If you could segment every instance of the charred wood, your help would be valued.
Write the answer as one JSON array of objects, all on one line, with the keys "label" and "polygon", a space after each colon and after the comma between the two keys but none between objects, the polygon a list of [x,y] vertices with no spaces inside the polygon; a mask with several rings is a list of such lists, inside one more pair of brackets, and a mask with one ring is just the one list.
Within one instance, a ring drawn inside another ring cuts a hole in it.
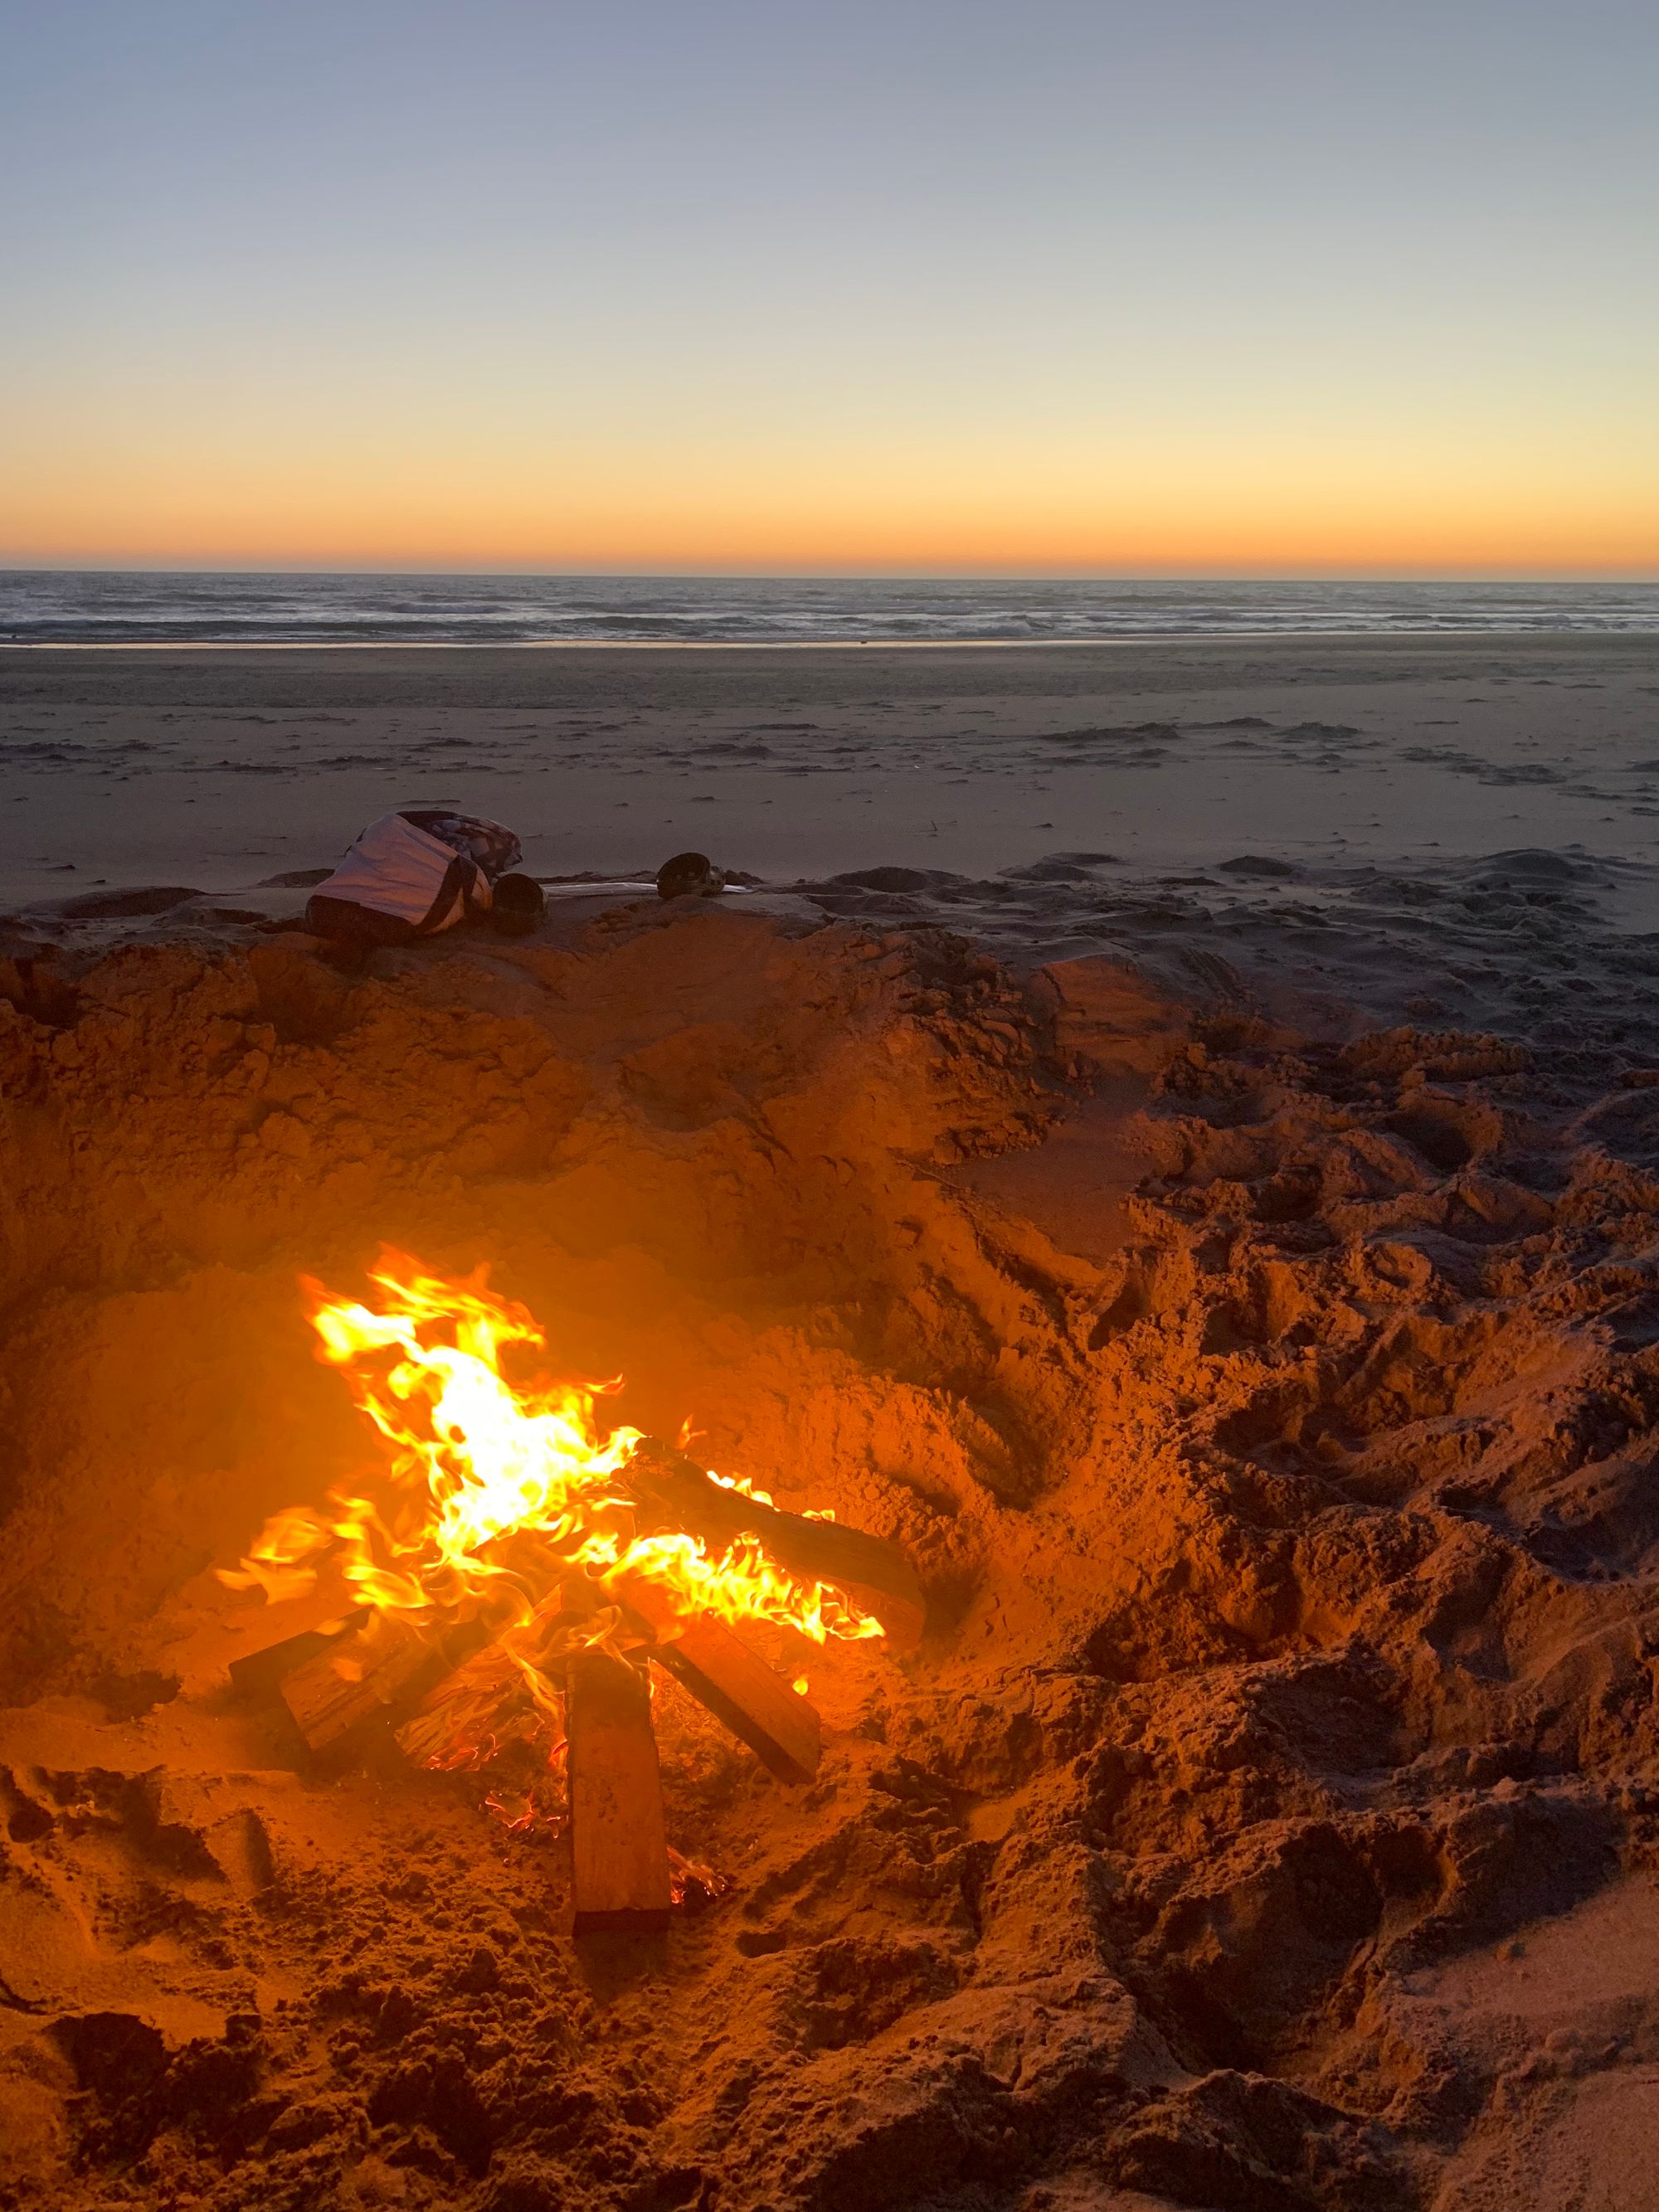
[{"label": "charred wood", "polygon": [[362,1627],[369,1619],[369,1608],[359,1606],[322,1627],[301,1630],[231,1662],[228,1669],[230,1682],[238,1695],[248,1698],[264,1696],[277,1689],[285,1677],[306,1662],[334,1650],[349,1633]]}]

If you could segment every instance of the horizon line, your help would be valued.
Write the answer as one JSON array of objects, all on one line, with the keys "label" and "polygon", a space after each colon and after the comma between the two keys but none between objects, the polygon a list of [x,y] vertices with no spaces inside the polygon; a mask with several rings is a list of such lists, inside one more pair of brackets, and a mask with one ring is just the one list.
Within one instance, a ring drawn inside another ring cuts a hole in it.
[{"label": "horizon line", "polygon": [[0,576],[43,575],[191,577],[460,578],[568,582],[591,581],[870,583],[1328,584],[1535,584],[1540,585],[1659,584],[1659,570],[1582,568],[1577,570],[1446,568],[1408,570],[1238,568],[1230,569],[830,568],[726,569],[693,568],[574,568],[476,566],[338,566],[221,564],[178,567],[157,563],[0,562]]}]

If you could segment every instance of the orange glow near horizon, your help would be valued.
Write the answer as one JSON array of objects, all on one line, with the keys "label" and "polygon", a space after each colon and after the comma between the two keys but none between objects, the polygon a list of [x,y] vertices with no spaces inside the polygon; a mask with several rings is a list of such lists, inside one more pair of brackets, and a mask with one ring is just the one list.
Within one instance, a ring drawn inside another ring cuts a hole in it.
[{"label": "orange glow near horizon", "polygon": [[983,391],[930,412],[870,392],[836,413],[778,392],[747,419],[728,394],[663,391],[645,379],[555,410],[519,387],[489,411],[440,404],[426,387],[382,398],[359,362],[339,360],[301,381],[155,387],[143,412],[87,384],[35,392],[24,444],[14,422],[0,520],[0,564],[665,573],[1646,574],[1659,573],[1659,438],[1632,416],[1574,410],[1553,437],[1540,430],[1542,395],[1462,390],[1452,406],[1382,381],[1334,396],[1259,381],[1221,401],[1214,387],[1157,390],[1144,378],[1122,405],[998,405]]},{"label": "orange glow near horizon", "polygon": [[702,327],[700,344],[661,358],[633,333],[601,332],[559,356],[540,327],[479,357],[452,333],[404,333],[394,374],[380,334],[313,325],[264,359],[246,331],[204,328],[188,360],[177,337],[143,362],[83,360],[0,379],[0,565],[745,573],[1634,575],[1659,574],[1659,418],[1631,361],[1591,368],[1540,350],[1495,380],[1472,343],[1431,382],[1384,331],[1358,327],[1296,349],[1264,342],[1238,364],[1203,351],[1198,331],[1079,346],[1073,357],[992,345],[858,355],[842,376],[793,340],[750,362],[753,329]]},{"label": "orange glow near horizon", "polygon": [[391,7],[146,10],[22,9],[0,96],[0,177],[7,186],[7,343],[0,356],[0,565],[728,573],[1659,575],[1659,480],[1651,103],[1659,22],[1650,10],[1530,11],[1523,33],[1492,0],[1452,10],[1227,6],[908,6],[534,9],[499,0],[418,12]]},{"label": "orange glow near horizon", "polygon": [[978,470],[906,456],[793,455],[775,467],[712,467],[664,458],[650,469],[571,470],[550,460],[487,467],[430,455],[422,467],[361,452],[307,457],[90,457],[75,467],[14,473],[0,538],[0,564],[30,566],[753,574],[1659,574],[1659,485],[1589,471],[1577,482],[1532,465],[1527,473],[1441,454],[1412,465],[1395,451],[1299,456],[1266,443],[1257,454],[1079,459],[1068,469],[993,455]]}]

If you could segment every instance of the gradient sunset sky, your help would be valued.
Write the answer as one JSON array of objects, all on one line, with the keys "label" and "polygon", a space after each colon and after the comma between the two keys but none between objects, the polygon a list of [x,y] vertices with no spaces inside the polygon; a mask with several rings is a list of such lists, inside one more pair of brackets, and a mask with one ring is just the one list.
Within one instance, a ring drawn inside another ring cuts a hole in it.
[{"label": "gradient sunset sky", "polygon": [[1040,573],[1659,574],[1659,8],[1590,0],[0,0],[0,565]]}]

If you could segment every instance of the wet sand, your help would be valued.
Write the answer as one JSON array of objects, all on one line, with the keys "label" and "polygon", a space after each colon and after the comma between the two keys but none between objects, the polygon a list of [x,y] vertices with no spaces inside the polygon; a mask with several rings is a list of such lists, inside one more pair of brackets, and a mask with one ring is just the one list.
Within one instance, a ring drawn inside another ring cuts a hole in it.
[{"label": "wet sand", "polygon": [[1170,870],[1261,851],[1316,865],[1359,858],[1384,864],[1563,843],[1645,867],[1659,811],[1659,638],[1556,638],[1182,641],[1033,648],[0,651],[0,744],[8,774],[0,811],[0,897],[13,902],[94,884],[172,880],[218,891],[333,857],[364,821],[395,805],[449,798],[520,827],[532,866],[548,872],[635,870],[690,843],[774,880],[893,863],[986,876],[1070,847],[1110,850],[1133,869]]},{"label": "wet sand", "polygon": [[57,902],[144,884],[242,895],[270,876],[331,863],[362,823],[398,804],[448,799],[512,823],[538,874],[647,872],[688,846],[775,884],[809,883],[835,914],[884,924],[940,921],[971,933],[1019,967],[1073,951],[1125,951],[1173,988],[1247,995],[1305,1028],[1340,1029],[1349,1019],[1453,1020],[1573,1041],[1645,1021],[1659,928],[1659,638],[1572,637],[1218,641],[1036,648],[66,651],[0,653],[6,788],[0,803],[0,896],[32,927]]}]

